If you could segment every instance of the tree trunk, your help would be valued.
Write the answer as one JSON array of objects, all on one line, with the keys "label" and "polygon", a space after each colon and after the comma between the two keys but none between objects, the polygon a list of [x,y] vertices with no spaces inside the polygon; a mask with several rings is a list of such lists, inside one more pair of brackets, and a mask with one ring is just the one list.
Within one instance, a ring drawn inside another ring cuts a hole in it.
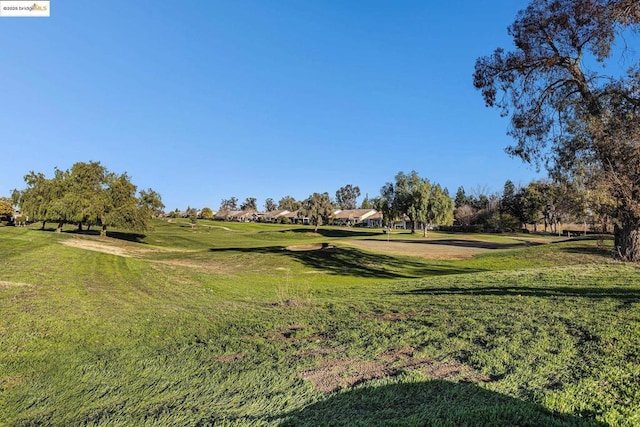
[{"label": "tree trunk", "polygon": [[78,225],[78,231],[83,231],[82,224],[82,222],[79,222]]},{"label": "tree trunk", "polygon": [[617,223],[614,227],[614,247],[616,257],[623,261],[637,262],[640,261],[640,221],[627,220],[623,220],[621,227]]},{"label": "tree trunk", "polygon": [[57,227],[55,231],[57,233],[61,233],[62,229],[64,223],[60,222]]},{"label": "tree trunk", "polygon": [[41,230],[44,230],[45,228],[46,222],[48,221],[42,221],[42,225]]},{"label": "tree trunk", "polygon": [[423,224],[423,237],[427,238],[427,224],[425,224],[427,223]]},{"label": "tree trunk", "polygon": [[100,236],[101,236],[105,237],[107,234],[107,227],[106,225],[102,225],[102,227],[100,231]]}]

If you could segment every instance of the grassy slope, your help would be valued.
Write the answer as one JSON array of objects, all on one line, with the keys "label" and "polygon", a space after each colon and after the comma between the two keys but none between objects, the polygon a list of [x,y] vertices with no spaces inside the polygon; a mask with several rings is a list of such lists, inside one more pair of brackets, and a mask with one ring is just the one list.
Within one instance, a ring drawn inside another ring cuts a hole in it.
[{"label": "grassy slope", "polygon": [[[87,237],[12,228],[0,228],[0,424],[96,424],[113,425],[300,424],[421,425],[487,424],[640,425],[640,287],[637,267],[609,261],[606,252],[596,250],[594,241],[578,241],[493,252],[463,261],[436,261],[371,253],[342,245],[341,237],[387,239],[380,235],[355,234],[328,228],[320,235],[280,226],[223,224],[229,231],[204,221],[194,231],[187,225],[162,223],[139,243],[115,241],[118,246],[131,249],[135,257],[123,257],[61,245],[61,240]],[[341,390],[330,394],[318,392],[304,374],[328,362],[348,361]],[[444,381],[409,365],[403,357],[388,358],[393,354],[411,354],[411,360],[466,366],[475,373],[469,382]],[[389,374],[348,388],[350,374],[372,364],[384,364]],[[282,247],[327,242],[337,247],[326,251],[291,252]],[[485,239],[513,244],[509,237],[491,236]]]}]

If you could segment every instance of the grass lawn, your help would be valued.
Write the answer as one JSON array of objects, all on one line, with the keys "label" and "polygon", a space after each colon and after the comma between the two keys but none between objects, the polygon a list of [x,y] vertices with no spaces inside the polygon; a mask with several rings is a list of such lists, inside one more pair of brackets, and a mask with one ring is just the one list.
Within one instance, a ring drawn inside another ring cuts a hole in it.
[{"label": "grass lawn", "polygon": [[200,221],[194,229],[185,221],[157,221],[154,231],[141,235],[112,232],[108,238],[68,232],[58,234],[30,228],[0,227],[0,425],[435,425],[640,425],[640,271],[637,266],[610,260],[611,241],[602,248],[592,239],[562,240],[525,235],[467,235],[430,232],[428,238],[399,232],[388,236],[379,231],[304,227]]}]

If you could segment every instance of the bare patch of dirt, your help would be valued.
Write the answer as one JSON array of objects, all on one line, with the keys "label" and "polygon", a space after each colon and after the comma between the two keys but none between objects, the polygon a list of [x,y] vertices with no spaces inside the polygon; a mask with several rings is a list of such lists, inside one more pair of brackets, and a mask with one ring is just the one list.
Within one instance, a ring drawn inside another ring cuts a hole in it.
[{"label": "bare patch of dirt", "polygon": [[343,349],[339,347],[318,347],[320,348],[309,349],[303,350],[291,356],[295,359],[312,358],[317,357],[324,356],[337,353],[343,351]]},{"label": "bare patch of dirt", "polygon": [[0,288],[4,288],[23,287],[32,287],[35,285],[25,283],[17,282],[5,281],[1,281],[0,279]]},{"label": "bare patch of dirt", "polygon": [[133,244],[128,244],[118,240],[106,237],[97,237],[95,238],[76,238],[61,240],[60,243],[66,246],[87,250],[125,257],[138,257],[153,253],[164,252],[170,252],[175,251],[171,249],[158,247],[143,247]]},{"label": "bare patch of dirt", "polygon": [[10,377],[6,376],[8,377],[0,377],[0,391],[7,390],[9,390],[23,383],[22,378],[18,377]]},{"label": "bare patch of dirt", "polygon": [[318,391],[325,393],[331,393],[344,388],[348,388],[373,379],[382,378],[393,374],[393,371],[383,364],[378,362],[374,362],[357,359],[329,359],[321,362],[319,366],[303,371],[302,375],[304,379],[310,381]]},{"label": "bare patch of dirt", "polygon": [[217,362],[228,363],[234,362],[241,359],[245,357],[246,355],[242,353],[238,353],[234,354],[224,355],[215,359]]},{"label": "bare patch of dirt", "polygon": [[486,382],[490,381],[490,378],[475,371],[469,366],[454,360],[441,362],[431,361],[419,364],[413,367],[418,369],[425,375],[431,378],[436,379],[481,382]]},{"label": "bare patch of dirt", "polygon": [[113,255],[127,257],[133,256],[126,250],[123,247],[108,243],[100,241],[89,240],[83,239],[69,239],[59,242],[63,245],[81,249],[110,254]]},{"label": "bare patch of dirt", "polygon": [[389,350],[383,353],[378,357],[388,363],[395,363],[399,361],[404,361],[413,358],[415,351],[415,349],[411,347],[404,348],[396,349]]},{"label": "bare patch of dirt", "polygon": [[393,313],[369,314],[364,314],[359,317],[362,319],[375,319],[379,321],[383,321],[392,322],[392,323],[404,320],[410,317],[413,314],[403,313],[397,313],[391,312]]},{"label": "bare patch of dirt", "polygon": [[[359,359],[327,359],[322,361],[315,367],[302,372],[303,379],[310,381],[318,391],[325,393],[331,393],[344,388],[352,387],[363,382],[375,379],[398,375],[404,370],[417,370],[429,378],[452,381],[488,382],[490,378],[474,371],[471,367],[455,360],[436,360],[432,358],[423,358],[415,357],[416,350],[410,347],[405,348],[393,349],[380,354],[373,362]],[[317,353],[310,353],[310,356],[322,355],[336,353],[339,349],[327,349],[325,354],[319,348]]]}]

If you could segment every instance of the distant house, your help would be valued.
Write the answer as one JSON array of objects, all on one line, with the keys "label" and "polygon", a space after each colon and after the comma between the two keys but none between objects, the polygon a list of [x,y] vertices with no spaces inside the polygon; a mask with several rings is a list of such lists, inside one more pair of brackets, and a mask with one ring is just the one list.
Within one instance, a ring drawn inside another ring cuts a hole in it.
[{"label": "distant house", "polygon": [[369,226],[365,225],[365,221],[378,213],[375,209],[354,209],[352,210],[338,210],[334,212],[333,218],[333,222],[335,225],[350,226]]},{"label": "distant house", "polygon": [[297,210],[295,211],[286,213],[286,214],[281,215],[281,217],[287,218],[292,222],[290,223],[296,224],[309,225],[310,221],[308,217],[300,216],[299,215],[299,211]]},{"label": "distant house", "polygon": [[372,215],[367,217],[362,223],[364,227],[373,228],[382,228],[383,226],[383,216],[382,212],[377,212]]},{"label": "distant house", "polygon": [[393,222],[392,228],[395,229],[410,229],[411,227],[411,223],[410,219],[407,215],[403,215],[402,219],[394,221]]},{"label": "distant house", "polygon": [[275,211],[268,211],[263,213],[261,217],[262,218],[262,222],[265,222],[274,223],[279,221],[280,217],[289,213],[291,212],[287,210],[277,210]]}]

